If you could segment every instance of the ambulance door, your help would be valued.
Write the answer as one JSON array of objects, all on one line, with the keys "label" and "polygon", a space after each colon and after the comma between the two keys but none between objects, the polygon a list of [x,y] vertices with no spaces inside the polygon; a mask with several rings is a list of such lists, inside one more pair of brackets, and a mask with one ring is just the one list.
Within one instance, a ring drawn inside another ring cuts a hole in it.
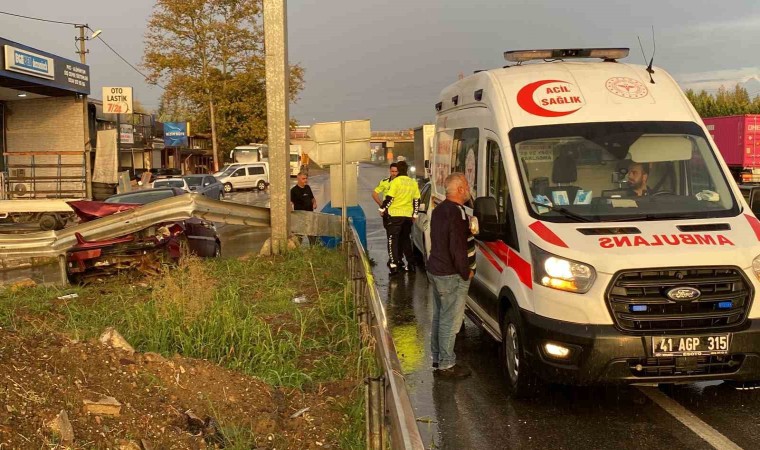
[{"label": "ambulance door", "polygon": [[492,197],[496,200],[499,221],[504,224],[504,232],[498,240],[491,242],[477,241],[478,248],[476,253],[477,273],[473,288],[476,292],[476,300],[478,304],[495,322],[498,328],[498,296],[502,287],[502,274],[507,268],[508,258],[510,245],[514,239],[510,238],[512,234],[513,224],[511,208],[509,202],[509,189],[501,147],[495,134],[488,130],[484,130],[482,143],[483,167],[482,185],[478,191],[478,196]]}]

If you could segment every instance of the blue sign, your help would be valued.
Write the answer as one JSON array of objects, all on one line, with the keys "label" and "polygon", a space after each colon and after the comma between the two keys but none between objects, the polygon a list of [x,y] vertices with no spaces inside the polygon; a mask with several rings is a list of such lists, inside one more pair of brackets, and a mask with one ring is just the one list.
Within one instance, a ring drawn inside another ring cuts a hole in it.
[{"label": "blue sign", "polygon": [[3,86],[44,95],[59,95],[63,92],[69,92],[90,95],[90,81],[89,66],[56,56],[52,54],[17,43],[0,37],[0,78],[3,82]]},{"label": "blue sign", "polygon": [[47,57],[25,50],[13,46],[5,45],[5,69],[48,79],[55,79],[54,62],[52,58]]},{"label": "blue sign", "polygon": [[164,125],[164,144],[168,147],[188,147],[188,131],[187,122],[166,122]]}]

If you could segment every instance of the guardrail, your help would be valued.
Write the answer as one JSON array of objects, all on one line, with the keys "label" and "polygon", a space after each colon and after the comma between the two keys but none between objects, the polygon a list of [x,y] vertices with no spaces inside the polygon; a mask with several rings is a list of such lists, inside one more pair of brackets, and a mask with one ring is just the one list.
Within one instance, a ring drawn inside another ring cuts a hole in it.
[{"label": "guardrail", "polygon": [[[365,394],[366,404],[366,422],[367,448],[373,450],[386,449],[389,442],[392,449],[404,449],[415,450],[424,448],[408,394],[405,381],[389,328],[384,307],[374,281],[368,256],[359,239],[355,229],[352,225],[347,241],[348,247],[348,273],[350,277],[351,287],[361,326],[371,335],[380,374],[375,377],[368,375]],[[390,442],[385,440],[390,436]]]}]

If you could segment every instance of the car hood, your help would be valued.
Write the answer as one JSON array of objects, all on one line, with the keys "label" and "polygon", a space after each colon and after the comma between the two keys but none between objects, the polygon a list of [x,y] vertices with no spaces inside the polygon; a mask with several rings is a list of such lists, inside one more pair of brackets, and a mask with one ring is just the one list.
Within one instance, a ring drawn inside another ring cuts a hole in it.
[{"label": "car hood", "polygon": [[121,203],[108,203],[100,201],[94,201],[81,200],[77,201],[67,202],[71,207],[82,222],[90,221],[117,213],[134,209],[142,206],[141,204]]}]

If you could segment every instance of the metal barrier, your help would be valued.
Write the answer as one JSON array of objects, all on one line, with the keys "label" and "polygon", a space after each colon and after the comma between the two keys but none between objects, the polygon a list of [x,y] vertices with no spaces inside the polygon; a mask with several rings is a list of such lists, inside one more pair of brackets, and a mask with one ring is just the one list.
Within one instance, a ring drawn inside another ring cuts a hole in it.
[{"label": "metal barrier", "polygon": [[[366,401],[367,441],[367,448],[373,450],[386,449],[389,442],[391,449],[425,449],[422,441],[408,394],[404,377],[388,325],[384,307],[374,281],[368,256],[359,239],[355,228],[351,226],[347,241],[348,247],[348,273],[351,278],[351,288],[356,304],[360,326],[371,338],[368,344],[373,345],[379,369],[379,377],[367,376],[365,396]],[[386,437],[390,437],[390,441],[386,443]]]}]

